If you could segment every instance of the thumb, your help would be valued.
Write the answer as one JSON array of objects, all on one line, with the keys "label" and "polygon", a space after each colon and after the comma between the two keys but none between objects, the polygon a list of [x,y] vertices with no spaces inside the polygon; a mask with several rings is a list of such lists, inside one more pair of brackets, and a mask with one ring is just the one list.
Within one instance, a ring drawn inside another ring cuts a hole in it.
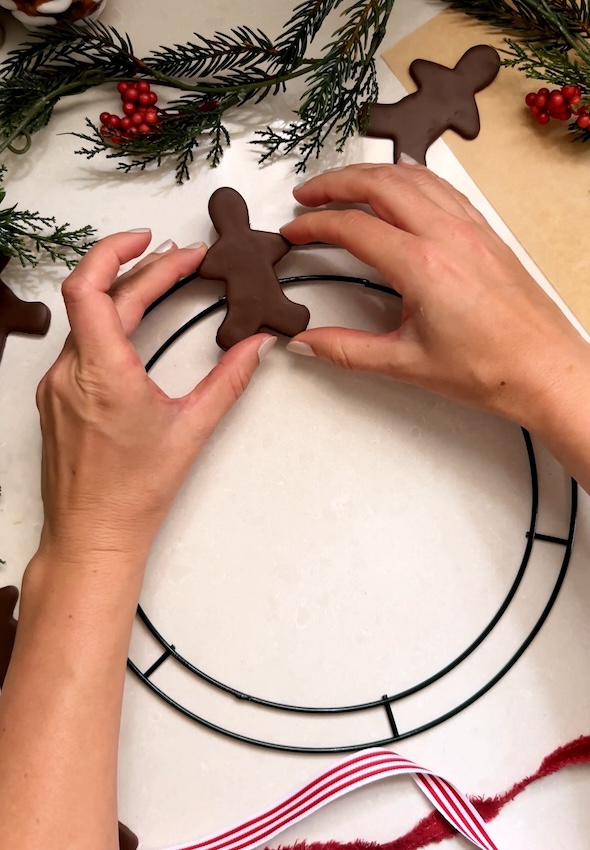
[{"label": "thumb", "polygon": [[258,334],[242,341],[226,352],[214,368],[181,402],[186,412],[194,420],[191,429],[194,435],[195,429],[206,438],[212,433],[223,417],[233,406],[246,389],[257,368],[277,342],[276,337],[268,334]]},{"label": "thumb", "polygon": [[399,339],[397,331],[381,334],[334,327],[328,327],[306,331],[298,335],[286,346],[289,351],[302,355],[315,356],[331,361],[341,368],[372,372],[399,378],[406,373],[407,352],[405,343]]}]

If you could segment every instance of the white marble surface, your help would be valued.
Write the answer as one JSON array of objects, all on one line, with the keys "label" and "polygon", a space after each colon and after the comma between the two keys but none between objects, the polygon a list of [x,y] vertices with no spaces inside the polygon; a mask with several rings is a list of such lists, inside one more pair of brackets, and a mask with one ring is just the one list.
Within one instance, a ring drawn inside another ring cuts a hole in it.
[{"label": "white marble surface", "polygon": [[[203,670],[235,687],[272,700],[318,705],[372,700],[415,683],[454,658],[491,618],[514,578],[523,552],[530,508],[530,487],[523,441],[516,427],[419,391],[374,378],[337,373],[325,364],[293,358],[280,346],[258,374],[250,391],[219,429],[180,496],[154,547],[142,602],[164,635]],[[590,686],[587,673],[590,644],[589,508],[582,495],[574,554],[561,596],[540,634],[510,673],[472,707],[433,730],[400,742],[395,749],[451,778],[469,793],[496,794],[533,770],[550,750],[589,730]],[[8,160],[10,199],[79,224],[92,221],[101,233],[150,224],[156,244],[171,236],[181,244],[212,237],[205,204],[215,187],[232,184],[249,199],[253,227],[273,229],[295,212],[290,189],[296,180],[286,159],[259,170],[251,147],[252,115],[235,128],[233,145],[216,172],[198,163],[188,184],[176,188],[169,169],[123,177],[99,159],[89,163],[73,154],[76,140],[61,133],[82,127],[84,115],[116,107],[116,95],[105,90],[62,105],[49,129],[35,137],[31,155]],[[301,756],[254,748],[221,737],[182,718],[129,675],[125,704],[120,759],[120,813],[150,850],[206,835],[255,813],[315,774],[333,757]],[[1,583],[17,582],[36,546],[41,518],[38,488],[40,445],[34,386],[61,347],[67,325],[58,292],[63,271],[45,266],[33,273],[11,269],[9,281],[28,297],[42,297],[53,308],[53,326],[45,341],[10,338],[0,372],[0,526]],[[536,543],[526,576],[511,608],[484,646],[452,676],[395,709],[399,730],[414,728],[472,694],[503,666],[541,612],[557,573],[562,547]],[[250,736],[310,746],[375,740],[388,734],[384,712],[327,721],[265,712],[204,688],[168,660],[152,680],[207,719]],[[576,768],[538,784],[506,809],[490,829],[500,848],[586,850],[590,828],[588,769]],[[245,21],[274,33],[290,12],[290,2],[193,4],[169,0],[164,17],[161,2],[111,0],[103,20],[131,33],[139,51]],[[280,837],[283,844],[300,839],[391,840],[410,828],[428,808],[409,780],[387,781],[344,798]],[[297,287],[292,293],[310,306],[313,322],[385,328],[398,307],[392,299],[329,284]],[[183,392],[204,374],[216,359],[213,316],[188,333],[154,368],[154,378],[171,393]],[[136,342],[146,360],[175,328],[218,295],[214,285],[194,284],[159,308],[141,327]],[[568,479],[542,448],[535,445],[540,473],[539,532],[563,536],[567,528]],[[431,166],[469,195],[546,288],[547,284],[442,142],[431,149]],[[340,251],[294,251],[280,269],[286,273],[338,272],[376,276]],[[425,0],[398,0],[389,28],[388,45],[435,13],[438,6]],[[317,169],[348,161],[389,159],[388,144],[374,140],[353,140],[342,158],[326,152]],[[145,670],[160,653],[140,625],[134,633],[130,657]],[[270,99],[261,106],[262,122],[287,119],[289,104]],[[404,92],[381,62],[382,97],[396,99]],[[11,22],[8,43],[19,33]]]}]

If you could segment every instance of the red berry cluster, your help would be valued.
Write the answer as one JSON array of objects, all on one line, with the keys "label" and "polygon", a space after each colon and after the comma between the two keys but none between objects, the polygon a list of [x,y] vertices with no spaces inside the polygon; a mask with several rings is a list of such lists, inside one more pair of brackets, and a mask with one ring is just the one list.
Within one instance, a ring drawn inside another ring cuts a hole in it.
[{"label": "red berry cluster", "polygon": [[590,127],[590,117],[587,113],[587,107],[580,104],[582,97],[580,87],[573,85],[564,85],[561,90],[557,89],[551,91],[547,88],[540,88],[537,93],[532,92],[526,95],[525,102],[538,123],[543,125],[548,123],[553,118],[564,121],[570,120],[573,114],[577,116],[576,121],[577,125],[584,130]]},{"label": "red berry cluster", "polygon": [[150,83],[143,81],[121,82],[117,86],[123,105],[124,118],[107,112],[101,113],[100,118],[101,125],[100,134],[115,144],[121,143],[125,139],[131,139],[139,134],[147,134],[156,132],[160,119],[156,105],[158,98],[156,93],[151,91]]}]

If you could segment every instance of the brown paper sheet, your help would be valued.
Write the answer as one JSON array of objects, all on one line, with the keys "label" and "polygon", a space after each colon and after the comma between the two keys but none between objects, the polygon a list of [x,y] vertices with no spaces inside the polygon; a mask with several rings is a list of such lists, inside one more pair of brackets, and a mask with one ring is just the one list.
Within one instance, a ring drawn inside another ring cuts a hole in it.
[{"label": "brown paper sheet", "polygon": [[[466,170],[585,328],[590,331],[590,286],[586,245],[590,208],[590,145],[571,142],[567,134],[567,122],[552,121],[546,126],[538,126],[524,105],[525,94],[546,84],[525,77],[521,72],[503,67],[493,85],[477,95],[482,129],[476,141],[465,141],[449,130],[443,138]],[[486,43],[502,49],[503,39],[499,30],[485,26],[457,12],[444,11],[384,53],[384,60],[409,92],[416,90],[407,70],[413,58],[423,58],[453,66],[465,50],[478,43]]]}]

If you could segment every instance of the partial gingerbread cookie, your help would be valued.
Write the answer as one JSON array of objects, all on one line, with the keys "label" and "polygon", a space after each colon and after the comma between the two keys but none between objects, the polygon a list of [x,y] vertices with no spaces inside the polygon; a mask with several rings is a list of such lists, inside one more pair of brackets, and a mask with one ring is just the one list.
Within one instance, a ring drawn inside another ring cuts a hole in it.
[{"label": "partial gingerbread cookie", "polygon": [[[2,689],[13,651],[18,623],[14,617],[14,611],[19,595],[18,589],[13,586],[0,587],[0,690]],[[136,850],[139,844],[137,836],[127,827],[119,821],[119,842],[120,850]]]},{"label": "partial gingerbread cookie", "polygon": [[13,586],[0,588],[0,691],[3,687],[13,650],[16,634],[17,623],[14,617],[14,612],[18,599],[19,593],[17,588]]},{"label": "partial gingerbread cookie", "polygon": [[[0,278],[0,360],[1,360],[7,336],[12,333],[17,333],[44,336],[49,329],[51,314],[47,306],[39,302],[26,302],[18,298]],[[0,275],[6,266],[10,258],[5,255],[0,254]]]},{"label": "partial gingerbread cookie", "polygon": [[242,196],[232,188],[224,187],[215,191],[209,200],[209,213],[219,237],[208,251],[199,270],[201,278],[226,281],[227,313],[217,333],[217,344],[225,350],[264,328],[291,337],[306,329],[310,319],[309,310],[304,306],[290,301],[283,292],[273,267],[290,251],[289,243],[279,234],[250,229],[248,208]]},{"label": "partial gingerbread cookie", "polygon": [[371,104],[367,106],[365,117],[369,119],[364,129],[366,136],[391,139],[394,143],[394,162],[398,162],[401,152],[409,155],[421,164],[426,164],[426,151],[448,129],[453,130],[465,139],[471,140],[476,138],[480,129],[480,119],[475,94],[490,85],[498,74],[500,63],[500,57],[496,50],[486,45],[477,45],[466,51],[453,69],[433,62],[421,59],[414,60],[410,67],[410,73],[418,90],[394,104]]}]

